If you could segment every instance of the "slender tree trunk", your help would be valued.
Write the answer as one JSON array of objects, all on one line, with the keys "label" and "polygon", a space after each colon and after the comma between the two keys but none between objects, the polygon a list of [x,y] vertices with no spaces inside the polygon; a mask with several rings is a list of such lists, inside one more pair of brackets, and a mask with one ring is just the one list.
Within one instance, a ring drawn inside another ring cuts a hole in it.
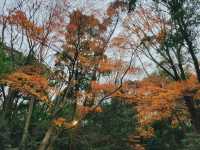
[{"label": "slender tree trunk", "polygon": [[178,65],[181,73],[181,78],[182,80],[186,80],[186,77],[182,64],[179,63]]},{"label": "slender tree trunk", "polygon": [[38,150],[47,150],[48,146],[49,146],[51,137],[55,131],[56,130],[54,126],[50,126],[47,131],[40,145],[39,146]]},{"label": "slender tree trunk", "polygon": [[53,146],[56,140],[59,135],[58,133],[53,136],[52,137],[49,144],[47,148],[47,150],[53,150]]},{"label": "slender tree trunk", "polygon": [[178,67],[179,67],[181,80],[186,80],[186,76],[183,66],[181,56],[180,51],[179,49],[177,53]]},{"label": "slender tree trunk", "polygon": [[3,103],[3,109],[4,115],[7,120],[10,120],[11,116],[13,109],[12,111],[13,102],[17,94],[18,93],[14,90],[10,89],[6,98]]},{"label": "slender tree trunk", "polygon": [[174,77],[178,80],[180,79],[177,69],[172,58],[170,54],[169,49],[166,49],[166,53],[168,57],[168,60],[174,73]]},{"label": "slender tree trunk", "polygon": [[4,20],[3,23],[1,35],[1,42],[4,43],[5,32],[6,26],[6,22]]},{"label": "slender tree trunk", "polygon": [[26,120],[24,129],[21,142],[20,145],[19,150],[25,150],[26,143],[28,135],[28,131],[30,124],[32,114],[33,110],[34,103],[35,99],[33,98],[32,98],[29,104],[29,110],[28,111]]},{"label": "slender tree trunk", "polygon": [[181,57],[183,57],[181,53],[181,51],[182,45],[177,47],[176,48],[174,51],[174,53],[178,62],[178,67],[180,71],[180,76],[181,80],[186,80],[187,77],[186,76],[183,66],[183,58]]},{"label": "slender tree trunk", "polygon": [[199,63],[196,55],[195,54],[192,43],[186,36],[186,41],[188,46],[188,50],[192,58],[194,65],[198,80],[200,83],[200,72]]}]

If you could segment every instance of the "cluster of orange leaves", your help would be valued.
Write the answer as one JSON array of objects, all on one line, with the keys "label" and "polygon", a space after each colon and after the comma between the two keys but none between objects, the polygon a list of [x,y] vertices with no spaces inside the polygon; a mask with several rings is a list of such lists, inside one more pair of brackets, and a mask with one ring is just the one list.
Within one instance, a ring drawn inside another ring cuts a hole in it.
[{"label": "cluster of orange leaves", "polygon": [[101,91],[106,92],[110,92],[114,90],[117,86],[117,85],[111,82],[105,83],[99,83],[95,81],[92,81],[91,84],[92,91],[96,92]]},{"label": "cluster of orange leaves", "polygon": [[43,32],[43,28],[36,25],[35,23],[28,19],[26,15],[23,11],[18,10],[16,11],[12,14],[6,17],[6,19],[7,19],[9,23],[14,25],[19,26],[26,31],[29,36],[33,39],[38,39]]},{"label": "cluster of orange leaves", "polygon": [[121,35],[117,35],[119,36],[113,38],[112,40],[112,44],[111,42],[112,46],[117,47],[122,47],[123,49],[124,45],[127,45],[125,44],[129,41],[128,40],[125,36]]},{"label": "cluster of orange leaves", "polygon": [[125,4],[126,3],[120,0],[118,0],[110,4],[109,8],[107,10],[107,15],[111,17],[117,14],[118,9],[124,9],[124,7],[123,7]]},{"label": "cluster of orange leaves", "polygon": [[67,25],[67,29],[69,34],[73,34],[79,30],[79,33],[82,34],[89,29],[94,28],[99,28],[99,30],[104,31],[106,30],[106,28],[104,24],[100,23],[100,21],[92,15],[93,16],[88,16],[81,13],[81,11],[77,10],[78,11],[74,11],[69,17],[70,17],[70,23]]},{"label": "cluster of orange leaves", "polygon": [[[78,120],[82,120],[80,119],[84,118],[85,115],[89,113],[94,112],[98,113],[102,112],[102,109],[99,105],[98,107],[94,109],[91,107],[89,107],[81,105],[77,105],[76,112],[77,113],[76,116],[78,119]],[[58,118],[53,120],[53,122],[52,122],[55,126],[59,127],[70,128],[74,126],[73,120],[72,122],[67,121],[65,118],[61,117]]]},{"label": "cluster of orange leaves", "polygon": [[62,127],[67,129],[75,127],[76,124],[73,123],[73,121],[68,121],[64,118],[63,117],[59,117],[59,118],[54,119],[52,122],[53,125],[57,127]]},{"label": "cluster of orange leaves", "polygon": [[159,32],[158,33],[156,36],[156,41],[159,43],[165,42],[164,41],[166,37],[166,31],[162,30]]},{"label": "cluster of orange leaves", "polygon": [[101,107],[99,106],[93,110],[93,108],[92,107],[84,106],[79,106],[79,112],[82,116],[83,115],[90,112],[94,112],[99,113],[103,111]]},{"label": "cluster of orange leaves", "polygon": [[63,126],[66,120],[67,119],[65,119],[61,117],[59,118],[58,118],[54,120],[53,119],[53,124],[56,126],[60,127]]},{"label": "cluster of orange leaves", "polygon": [[14,89],[19,91],[27,95],[29,95],[35,97],[39,100],[46,102],[48,102],[48,88],[49,90],[48,80],[40,74],[42,69],[38,67],[39,68],[34,68],[30,66],[29,66],[18,69],[17,71],[16,71],[8,75],[0,81],[3,83]]},{"label": "cluster of orange leaves", "polygon": [[[186,94],[192,95],[194,99],[198,100],[200,97],[200,83],[199,85],[195,77],[195,76],[191,75],[191,76],[188,80],[176,82],[174,81],[163,80],[163,79],[156,76],[153,76],[138,82],[133,82],[133,85],[128,85],[129,89],[132,89],[130,93],[123,93],[119,96],[131,102],[136,104],[138,113],[138,118],[140,126],[138,129],[139,132],[142,137],[148,137],[146,138],[153,136],[153,130],[148,128],[148,131],[144,128],[150,125],[155,121],[160,120],[167,118],[173,118],[173,112],[177,110],[176,109],[180,107],[179,111],[184,111],[180,114],[184,115],[179,117],[184,121],[184,119],[188,119],[189,118],[185,116],[183,116],[187,114],[187,109],[183,100],[183,96],[188,95]],[[178,122],[175,117],[172,122],[172,126],[176,126]],[[127,88],[127,86],[124,87]]]},{"label": "cluster of orange leaves", "polygon": [[127,73],[131,74],[136,73],[141,71],[142,70],[138,67],[129,67],[129,69],[127,63],[122,60],[118,59],[118,60],[107,59],[103,59],[99,61],[98,71],[101,73],[107,73],[116,71],[120,72],[124,72],[122,71],[128,69],[128,72]]},{"label": "cluster of orange leaves", "polygon": [[95,63],[95,62],[91,57],[85,56],[80,54],[79,57],[79,63],[84,67],[86,68],[84,69],[90,69],[90,67],[92,67]]},{"label": "cluster of orange leaves", "polygon": [[101,60],[99,63],[98,71],[101,73],[110,72],[117,69],[115,68],[119,68],[120,65],[113,61],[107,60],[108,59],[104,60]]},{"label": "cluster of orange leaves", "polygon": [[[104,51],[104,39],[99,35],[106,31],[106,26],[105,24],[100,22],[95,16],[91,15],[91,16],[83,14],[82,14],[80,10],[77,10],[70,14],[69,19],[70,17],[70,21],[66,28],[67,30],[65,33],[65,43],[63,47],[64,47],[64,53],[66,53],[73,58],[78,54],[78,60],[80,65],[85,69],[89,69],[93,66],[97,64],[97,60],[101,59],[99,57],[103,55]],[[76,46],[79,45],[78,47]]]},{"label": "cluster of orange leaves", "polygon": [[145,127],[141,126],[143,127],[138,127],[136,131],[138,131],[135,133],[141,137],[141,138],[145,139],[152,138],[154,135],[154,128],[150,127]]}]

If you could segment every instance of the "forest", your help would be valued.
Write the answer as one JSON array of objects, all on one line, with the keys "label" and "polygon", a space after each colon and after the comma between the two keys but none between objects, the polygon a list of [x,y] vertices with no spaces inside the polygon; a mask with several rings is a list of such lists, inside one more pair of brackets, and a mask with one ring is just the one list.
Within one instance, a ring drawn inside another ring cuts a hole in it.
[{"label": "forest", "polygon": [[0,0],[0,150],[200,150],[200,25],[200,0],[194,0]]}]

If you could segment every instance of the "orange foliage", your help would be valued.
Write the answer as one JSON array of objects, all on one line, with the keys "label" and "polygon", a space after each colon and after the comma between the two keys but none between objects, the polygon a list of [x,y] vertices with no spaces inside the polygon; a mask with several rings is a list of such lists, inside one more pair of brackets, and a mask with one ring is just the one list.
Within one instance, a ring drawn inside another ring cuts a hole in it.
[{"label": "orange foliage", "polygon": [[116,62],[105,60],[103,60],[99,62],[98,72],[99,71],[101,73],[110,72],[116,69],[116,67],[119,67],[114,63]]},{"label": "orange foliage", "polygon": [[133,38],[132,42],[133,41],[135,40],[135,43],[137,43],[143,42],[147,45],[153,46],[162,44],[164,41],[167,35],[167,32],[171,27],[167,20],[168,19],[165,19],[155,12],[152,8],[146,7],[147,8],[140,7],[136,9],[134,14],[132,15],[134,16],[129,16],[125,19],[124,26],[128,32],[130,32],[132,33],[127,35],[129,36],[130,39],[130,34]]},{"label": "orange foliage", "polygon": [[163,30],[161,30],[156,36],[156,41],[159,43],[161,43],[165,40],[166,36],[166,32]]},{"label": "orange foliage", "polygon": [[[118,71],[119,72],[123,72],[124,69],[127,69],[127,63],[120,59],[112,60],[113,59],[108,60],[110,59],[103,59],[99,61],[98,71],[101,73],[106,73]],[[128,73],[135,73],[139,71],[141,69],[134,67],[129,67]]]},{"label": "orange foliage", "polygon": [[127,38],[122,35],[120,35],[112,39],[112,46],[121,47],[123,47],[127,42]]},{"label": "orange foliage", "polygon": [[79,10],[77,10],[70,14],[69,19],[70,17],[70,21],[67,26],[67,30],[65,33],[65,39],[64,50],[63,54],[66,53],[73,58],[74,58],[76,55],[78,60],[77,60],[82,67],[82,68],[87,70],[94,66],[98,64],[98,62],[105,51],[104,47],[105,41],[105,39],[101,37],[101,34],[106,31],[106,27],[101,27],[105,25],[99,21],[96,17],[92,15],[90,16],[82,14]]},{"label": "orange foliage", "polygon": [[78,110],[81,116],[84,116],[91,111],[90,107],[86,106],[78,105]]},{"label": "orange foliage", "polygon": [[77,28],[78,28],[76,24],[70,23],[70,25],[69,23],[67,27],[68,31],[69,31],[73,32],[77,30]]},{"label": "orange foliage", "polygon": [[138,144],[135,144],[134,146],[134,150],[145,150],[145,149],[142,145]]},{"label": "orange foliage", "polygon": [[134,74],[132,73],[137,73],[141,71],[141,68],[137,67],[131,67],[128,69],[128,73],[132,74],[130,73]]},{"label": "orange foliage", "polygon": [[118,0],[116,1],[110,5],[108,9],[107,10],[107,15],[111,17],[115,15],[116,15],[118,9],[123,8],[124,4],[124,2]]},{"label": "orange foliage", "polygon": [[100,84],[102,83],[97,83],[96,81],[92,81],[91,83],[91,87],[94,92],[102,91],[106,92],[110,92],[114,90],[117,86],[115,84],[111,83],[104,83]]},{"label": "orange foliage", "polygon": [[[25,94],[33,96],[40,100],[47,102],[48,100],[48,90],[49,88],[47,79],[40,75],[36,72],[32,72],[31,70],[28,70],[32,67],[29,66],[22,68],[10,74],[0,81],[5,84],[6,84],[12,88],[21,92]],[[33,67],[32,69],[34,70]]]},{"label": "orange foliage", "polygon": [[147,127],[149,128],[145,129],[141,127],[137,128],[138,135],[143,138],[147,138],[145,139],[153,137],[154,135],[154,129],[151,127]]},{"label": "orange foliage", "polygon": [[101,107],[99,106],[93,111],[98,113],[103,111]]},{"label": "orange foliage", "polygon": [[68,121],[64,118],[63,117],[59,117],[59,118],[53,120],[52,123],[54,126],[58,127],[62,127],[67,129],[72,128],[73,128],[78,124],[78,120]]},{"label": "orange foliage", "polygon": [[93,108],[91,107],[79,105],[78,107],[79,113],[83,116],[88,113],[91,112],[97,112],[98,113],[103,111],[101,107],[99,106],[93,110]]},{"label": "orange foliage", "polygon": [[66,120],[64,118],[60,117],[61,118],[58,118],[54,120],[53,119],[53,124],[56,126],[60,127],[63,126]]},{"label": "orange foliage", "polygon": [[[194,97],[192,98],[199,98],[200,89],[200,85],[196,80],[195,76],[191,75],[189,79],[184,81],[174,82],[176,81],[168,81],[159,77],[155,76],[150,77],[141,81],[131,83],[123,85],[123,91],[128,88],[128,92],[118,94],[120,97],[125,99],[132,103],[136,104],[137,108],[139,122],[140,126],[138,129],[140,136],[147,138],[153,136],[153,130],[146,129],[147,126],[151,125],[154,121],[168,118],[172,118],[171,126],[174,127],[179,123],[179,121],[183,121],[189,120],[189,116],[182,96],[189,95]],[[179,119],[178,121],[174,113],[177,109],[179,111],[178,115]]]},{"label": "orange foliage", "polygon": [[174,111],[176,104],[177,100],[179,100],[181,95],[180,89],[178,88],[176,84],[171,87],[167,87],[172,85],[163,85],[163,86],[152,82],[146,81],[142,81],[137,89],[135,89],[135,94],[133,97],[129,97],[129,99],[133,99],[137,104],[137,109],[139,113],[138,116],[141,125],[147,125],[151,123],[156,120],[161,120],[162,118],[166,118],[170,116],[173,109]]},{"label": "orange foliage", "polygon": [[19,26],[24,30],[26,31],[26,32],[29,36],[31,38],[35,40],[40,38],[42,37],[40,37],[43,32],[44,32],[42,27],[37,26],[35,23],[28,19],[26,15],[23,11],[18,10],[14,12],[14,13],[9,16],[7,16],[7,19],[9,23],[14,25]]}]

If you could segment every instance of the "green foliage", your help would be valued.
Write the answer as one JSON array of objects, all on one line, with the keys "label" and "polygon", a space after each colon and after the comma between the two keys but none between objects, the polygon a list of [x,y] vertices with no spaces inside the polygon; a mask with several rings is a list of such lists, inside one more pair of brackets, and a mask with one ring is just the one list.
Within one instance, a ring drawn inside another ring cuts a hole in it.
[{"label": "green foliage", "polygon": [[5,149],[9,147],[10,143],[9,144],[10,140],[10,136],[11,132],[9,128],[7,127],[8,125],[8,121],[4,119],[4,117],[1,113],[0,115],[0,121],[1,119],[0,124],[0,147],[1,149]]},{"label": "green foliage", "polygon": [[44,103],[44,105],[39,104],[35,104],[35,105],[31,119],[31,124],[29,130],[29,137],[28,135],[29,142],[27,144],[27,149],[29,150],[33,150],[37,149],[38,145],[40,144],[41,140],[42,139],[44,135],[46,130],[48,129],[49,125],[50,115],[45,111],[47,108],[47,107]]},{"label": "green foliage", "polygon": [[60,136],[58,137],[56,141],[55,148],[57,150],[65,149],[67,147],[73,147],[74,149],[83,150],[120,150],[124,149],[127,150],[131,150],[130,146],[128,144],[128,136],[133,133],[136,125],[136,121],[135,112],[132,105],[126,104],[122,102],[117,100],[114,100],[110,103],[104,103],[102,107],[103,111],[104,112],[98,113],[90,113],[82,123],[80,128],[68,131],[62,132]]},{"label": "green foliage", "polygon": [[1,42],[0,44],[0,69],[1,67],[0,72],[0,76],[4,75],[12,70],[12,62],[9,56],[5,53],[3,44]]},{"label": "green foliage", "polygon": [[182,140],[182,148],[179,149],[181,150],[199,150],[200,148],[200,135],[196,133],[188,133],[187,135],[186,133],[186,137]]},{"label": "green foliage", "polygon": [[3,76],[13,71],[14,71],[15,68],[13,67],[17,67],[16,68],[20,66],[24,65],[24,63],[26,59],[26,57],[21,53],[15,50],[13,50],[13,54],[14,58],[12,59],[10,52],[10,50],[6,50],[7,47],[2,43],[0,43],[0,69],[1,67],[0,72],[0,76]]},{"label": "green foliage", "polygon": [[[8,119],[4,117],[3,113],[0,114],[0,149],[6,150],[10,148],[10,149],[18,147],[22,137],[21,138],[24,126],[24,120],[26,119],[27,109],[27,104],[21,104],[18,109],[18,111],[13,114],[11,118],[15,118],[8,121]],[[38,106],[34,107],[33,113],[31,119],[31,124],[29,130],[27,147],[25,147],[29,150],[35,150],[43,137],[45,133],[45,132],[49,126],[49,124],[48,124],[50,119],[49,114],[45,111],[43,111],[47,108],[43,105],[39,104],[34,104]]]},{"label": "green foliage", "polygon": [[128,9],[129,11],[133,11],[135,9],[136,5],[136,2],[139,0],[130,0],[128,2],[129,4]]},{"label": "green foliage", "polygon": [[177,150],[181,145],[181,139],[185,138],[184,137],[184,133],[181,127],[172,128],[170,123],[166,120],[161,120],[163,121],[158,121],[156,122],[152,125],[155,130],[155,136],[152,138],[148,140],[144,141],[145,146],[146,144],[146,149],[149,150]]}]

